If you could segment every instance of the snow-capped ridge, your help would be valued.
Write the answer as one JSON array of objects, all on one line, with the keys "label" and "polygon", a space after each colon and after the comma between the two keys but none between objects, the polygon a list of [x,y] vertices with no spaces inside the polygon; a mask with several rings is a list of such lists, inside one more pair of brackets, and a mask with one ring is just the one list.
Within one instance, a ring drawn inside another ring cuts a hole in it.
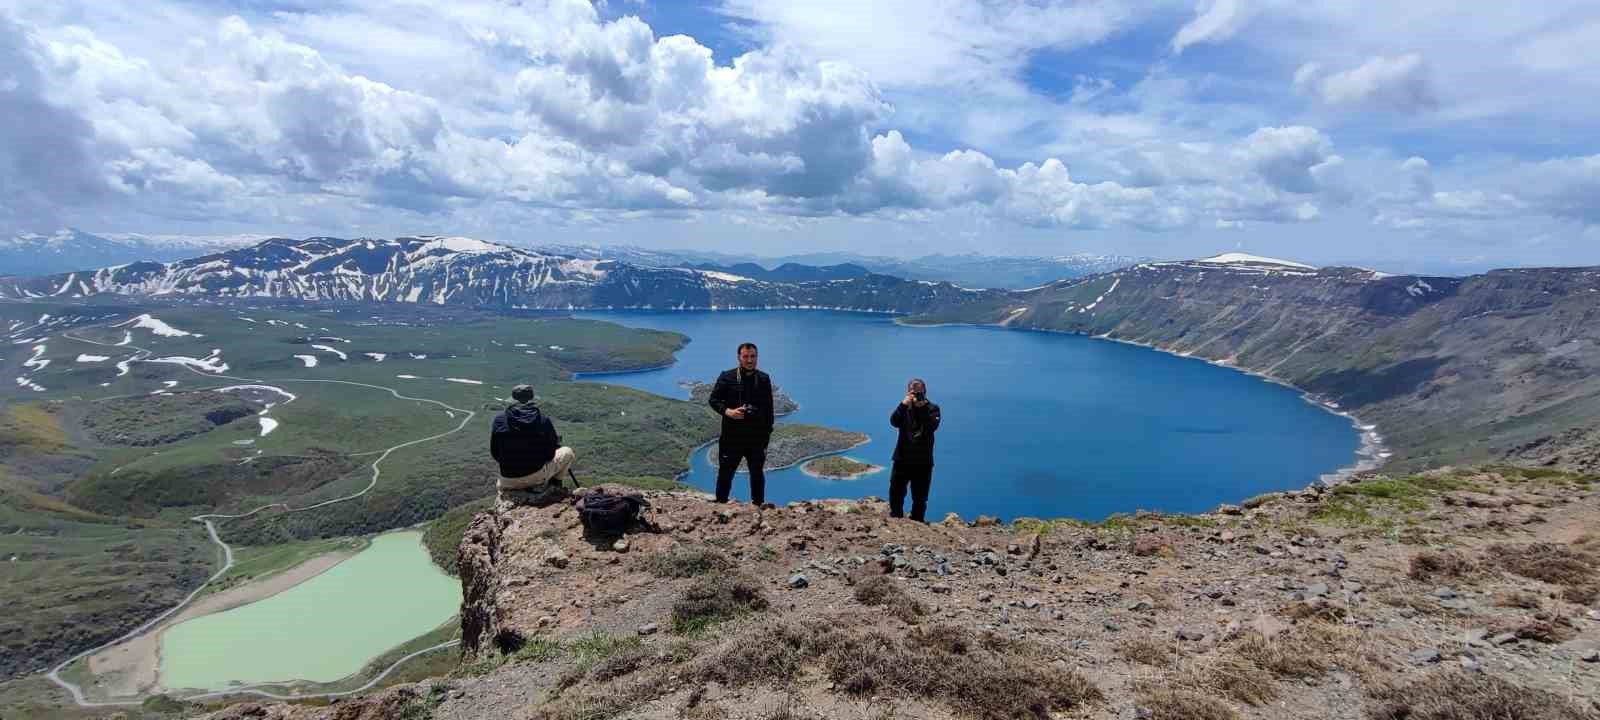
[{"label": "snow-capped ridge", "polygon": [[1316,270],[1316,267],[1302,263],[1238,252],[1231,252],[1197,260],[1196,262],[1217,264],[1275,265],[1308,270]]}]

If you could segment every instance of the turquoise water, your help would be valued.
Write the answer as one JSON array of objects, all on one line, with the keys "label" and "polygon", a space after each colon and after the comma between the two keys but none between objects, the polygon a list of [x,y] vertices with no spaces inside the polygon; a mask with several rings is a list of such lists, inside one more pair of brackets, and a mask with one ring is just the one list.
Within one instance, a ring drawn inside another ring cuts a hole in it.
[{"label": "turquoise water", "polygon": [[231,685],[296,680],[332,682],[355,673],[374,657],[438,627],[459,610],[461,585],[434,566],[421,543],[421,532],[406,531],[377,536],[366,550],[307,581],[265,600],[181,623],[166,631],[162,637],[160,679],[167,688],[222,689]]},{"label": "turquoise water", "polygon": [[[1070,335],[963,326],[924,328],[902,326],[881,315],[821,311],[657,312],[584,312],[585,317],[683,333],[692,339],[671,368],[587,378],[686,399],[680,380],[712,381],[718,372],[733,366],[736,344],[748,340],[761,346],[761,366],[802,405],[800,411],[780,421],[812,423],[870,434],[873,441],[844,455],[888,467],[896,436],[887,419],[911,376],[923,377],[943,411],[929,511],[932,519],[954,510],[969,519],[977,515],[1098,518],[1138,509],[1196,512],[1268,491],[1303,487],[1323,474],[1354,464],[1361,439],[1349,420],[1307,403],[1297,391],[1231,370],[1131,345]],[[776,502],[825,497],[888,496],[888,471],[850,481],[820,480],[793,469],[768,473],[767,499]],[[711,490],[715,475],[703,452],[695,452],[686,482]],[[746,480],[737,478],[734,496],[747,499]]]}]

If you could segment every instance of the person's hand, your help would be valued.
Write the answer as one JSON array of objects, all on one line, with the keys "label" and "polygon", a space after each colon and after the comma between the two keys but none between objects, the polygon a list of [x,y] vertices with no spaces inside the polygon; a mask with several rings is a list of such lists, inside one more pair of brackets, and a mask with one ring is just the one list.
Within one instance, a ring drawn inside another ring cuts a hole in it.
[{"label": "person's hand", "polygon": [[915,402],[915,398],[911,393],[907,393],[903,399],[901,404],[904,406],[910,406]]},{"label": "person's hand", "polygon": [[741,420],[745,419],[745,414],[742,408],[729,408],[724,411],[724,414],[731,419]]}]

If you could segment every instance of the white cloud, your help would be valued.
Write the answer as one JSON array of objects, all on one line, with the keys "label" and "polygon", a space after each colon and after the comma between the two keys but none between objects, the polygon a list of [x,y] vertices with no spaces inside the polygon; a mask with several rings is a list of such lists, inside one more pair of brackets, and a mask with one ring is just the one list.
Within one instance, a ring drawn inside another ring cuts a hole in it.
[{"label": "white cloud", "polygon": [[[657,36],[650,6],[555,0],[508,4],[492,0],[340,0],[267,12],[237,4],[240,17],[172,0],[126,5],[17,0],[0,15],[0,224],[90,218],[126,231],[240,232],[284,224],[343,235],[415,227],[519,237],[530,227],[600,234],[637,222],[692,238],[698,223],[801,237],[816,227],[870,227],[869,239],[898,226],[960,226],[967,235],[1003,238],[1070,227],[1076,236],[1149,243],[1150,231],[1268,233],[1276,222],[1322,227],[1376,219],[1381,227],[1458,229],[1515,219],[1593,224],[1596,188],[1589,129],[1600,120],[1598,61],[1576,52],[1600,14],[1578,2],[1469,8],[1437,0],[1378,7],[1314,0],[1031,2],[762,3],[727,0],[716,6],[744,53],[718,55],[691,35]],[[1473,152],[1483,133],[1546,119],[1539,140],[1555,150],[1506,158]],[[1396,145],[1425,132],[1433,165]],[[1351,109],[1392,111],[1381,122]],[[1206,44],[1227,44],[1214,53],[1187,52]]]},{"label": "white cloud", "polygon": [[1182,53],[1187,47],[1198,44],[1222,42],[1230,38],[1247,24],[1253,13],[1249,0],[1205,0],[1197,10],[1197,16],[1182,27],[1170,42],[1173,53]]},{"label": "white cloud", "polygon": [[1293,85],[1296,90],[1330,106],[1341,107],[1359,107],[1400,112],[1417,112],[1435,109],[1439,104],[1432,82],[1430,67],[1419,53],[1409,53],[1392,58],[1380,56],[1372,58],[1356,68],[1325,75],[1321,64],[1306,63],[1295,73]]}]

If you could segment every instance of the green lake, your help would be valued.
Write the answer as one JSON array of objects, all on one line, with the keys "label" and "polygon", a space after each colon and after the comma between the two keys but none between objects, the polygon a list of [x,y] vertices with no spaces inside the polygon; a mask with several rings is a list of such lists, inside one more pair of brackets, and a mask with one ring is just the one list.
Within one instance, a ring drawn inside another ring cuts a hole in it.
[{"label": "green lake", "polygon": [[366,550],[305,582],[269,598],[217,614],[186,621],[167,630],[161,642],[160,682],[167,688],[222,689],[231,686],[295,680],[330,682],[352,675],[373,658],[438,627],[458,611],[461,596],[460,583],[437,569],[422,545],[420,532],[406,531],[376,536]]}]

